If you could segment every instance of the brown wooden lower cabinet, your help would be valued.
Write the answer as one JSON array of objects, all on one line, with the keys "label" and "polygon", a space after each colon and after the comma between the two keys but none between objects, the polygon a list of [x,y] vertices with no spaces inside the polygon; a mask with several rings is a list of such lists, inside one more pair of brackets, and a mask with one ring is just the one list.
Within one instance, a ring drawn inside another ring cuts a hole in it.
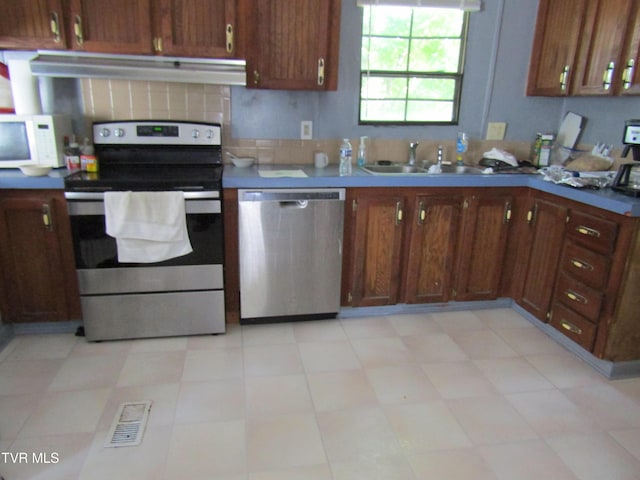
[{"label": "brown wooden lower cabinet", "polygon": [[507,189],[439,188],[399,188],[395,189],[355,188],[348,190],[347,200],[345,273],[343,277],[343,304],[353,306],[389,305],[399,303],[446,302],[450,300],[481,300],[498,298],[502,267],[510,224],[510,208],[512,196]]},{"label": "brown wooden lower cabinet", "polygon": [[528,232],[520,240],[519,255],[527,257],[527,266],[520,281],[521,293],[515,297],[521,306],[542,321],[546,322],[597,357],[611,361],[640,360],[640,223],[638,219],[612,213],[595,207],[541,192],[532,191],[531,207],[527,215]]},{"label": "brown wooden lower cabinet", "polygon": [[521,253],[527,256],[527,263],[525,269],[524,282],[521,295],[517,300],[526,310],[542,321],[546,322],[553,295],[553,290],[562,249],[567,215],[567,207],[558,203],[540,198],[534,198],[531,208],[527,213],[526,222],[529,230],[526,234],[526,238],[521,239]]},{"label": "brown wooden lower cabinet", "polygon": [[0,195],[0,266],[2,289],[1,301],[3,323],[76,320],[81,317],[81,313],[68,216],[63,192],[56,190],[1,190]]}]

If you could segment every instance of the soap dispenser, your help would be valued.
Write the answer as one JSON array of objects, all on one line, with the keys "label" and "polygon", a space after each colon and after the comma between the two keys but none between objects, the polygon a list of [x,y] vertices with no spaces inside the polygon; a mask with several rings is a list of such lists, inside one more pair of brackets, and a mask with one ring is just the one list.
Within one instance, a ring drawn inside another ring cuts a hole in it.
[{"label": "soap dispenser", "polygon": [[358,151],[357,160],[357,164],[360,168],[361,167],[365,166],[367,162],[366,159],[366,141],[367,137],[365,136],[361,136]]}]

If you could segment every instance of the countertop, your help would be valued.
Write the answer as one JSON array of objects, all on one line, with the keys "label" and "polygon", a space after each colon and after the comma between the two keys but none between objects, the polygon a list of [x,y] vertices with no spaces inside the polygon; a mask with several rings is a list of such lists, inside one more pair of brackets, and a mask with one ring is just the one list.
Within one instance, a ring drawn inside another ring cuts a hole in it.
[{"label": "countertop", "polygon": [[[617,193],[609,189],[597,190],[577,189],[544,181],[540,175],[512,174],[466,175],[450,174],[406,176],[373,176],[354,166],[352,176],[339,177],[337,165],[319,169],[311,165],[279,165],[259,166],[260,170],[303,170],[307,177],[303,178],[266,178],[260,177],[257,166],[246,168],[239,168],[232,165],[225,165],[223,177],[223,188],[325,188],[336,187],[340,188],[355,187],[528,187],[601,208],[616,213],[640,218],[640,199]],[[0,169],[0,189],[64,189],[64,178],[68,173],[65,168],[52,170],[46,177],[30,177],[25,175],[18,169]]]},{"label": "countertop", "polygon": [[[374,176],[354,166],[352,176],[339,176],[338,167],[333,165],[319,170],[311,165],[284,165],[254,166],[247,168],[241,168],[225,165],[223,177],[223,188],[294,188],[363,187],[529,187],[616,213],[634,217],[640,217],[640,199],[618,193],[610,189],[595,190],[574,188],[545,181],[540,174],[498,174],[476,175],[445,174],[406,176]],[[304,171],[306,178],[264,178],[259,175],[258,169],[263,170],[286,170],[299,169]]]}]

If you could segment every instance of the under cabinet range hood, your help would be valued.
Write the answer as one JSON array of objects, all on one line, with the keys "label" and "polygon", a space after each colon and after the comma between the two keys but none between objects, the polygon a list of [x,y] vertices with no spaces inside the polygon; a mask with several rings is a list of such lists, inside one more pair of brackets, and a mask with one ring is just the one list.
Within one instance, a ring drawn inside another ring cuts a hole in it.
[{"label": "under cabinet range hood", "polygon": [[30,61],[31,72],[35,76],[76,78],[83,77],[134,80],[141,80],[228,85],[246,85],[246,64],[245,60],[221,59],[209,59],[176,57],[133,55],[120,55],[49,51],[38,51],[36,56]]}]

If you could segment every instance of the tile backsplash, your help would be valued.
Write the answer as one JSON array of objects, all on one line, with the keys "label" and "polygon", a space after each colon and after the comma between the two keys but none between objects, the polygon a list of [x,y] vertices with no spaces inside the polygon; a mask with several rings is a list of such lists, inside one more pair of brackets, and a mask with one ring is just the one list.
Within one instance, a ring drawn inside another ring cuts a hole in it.
[{"label": "tile backsplash", "polygon": [[[331,164],[338,164],[338,150],[342,139],[319,140],[261,139],[237,139],[231,137],[231,98],[229,86],[148,81],[118,80],[86,78],[81,80],[83,112],[89,128],[91,122],[119,119],[191,120],[222,123],[223,147],[237,155],[256,157],[259,164],[312,164],[314,151],[323,151],[327,153]],[[476,164],[483,153],[495,147],[511,152],[520,160],[528,159],[531,146],[531,141],[487,141],[470,139],[465,163]],[[387,160],[398,162],[407,162],[409,140],[399,140],[374,138],[367,141],[368,161]],[[444,160],[455,161],[456,147],[454,138],[446,141],[430,140],[421,141],[417,151],[417,161],[435,161],[438,145],[444,146]],[[360,139],[354,138],[351,142],[355,153]],[[591,149],[590,145],[578,147]],[[622,162],[616,159],[616,164]]]}]

